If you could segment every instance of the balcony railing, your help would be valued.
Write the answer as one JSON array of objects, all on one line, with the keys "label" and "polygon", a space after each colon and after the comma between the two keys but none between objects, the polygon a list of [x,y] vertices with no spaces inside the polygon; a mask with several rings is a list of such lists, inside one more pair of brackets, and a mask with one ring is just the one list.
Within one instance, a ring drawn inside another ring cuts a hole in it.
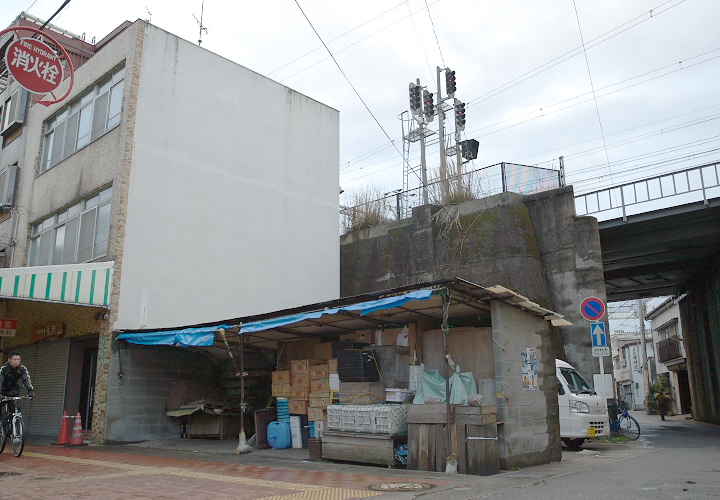
[{"label": "balcony railing", "polygon": [[681,340],[676,337],[672,337],[659,341],[657,344],[658,362],[663,363],[683,357],[680,344]]}]

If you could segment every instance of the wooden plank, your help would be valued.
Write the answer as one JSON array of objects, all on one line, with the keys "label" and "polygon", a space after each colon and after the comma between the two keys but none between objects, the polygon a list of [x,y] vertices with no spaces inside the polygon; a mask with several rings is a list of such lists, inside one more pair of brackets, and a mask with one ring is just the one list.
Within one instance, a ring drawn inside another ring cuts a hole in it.
[{"label": "wooden plank", "polygon": [[429,449],[428,451],[429,444],[428,439],[429,429],[429,425],[419,425],[419,436],[418,443],[419,457],[418,470],[426,471],[430,470],[429,459]]},{"label": "wooden plank", "polygon": [[497,427],[494,423],[493,425],[475,426],[470,425],[466,426],[467,438],[475,437],[490,438],[478,440],[472,439],[467,439],[467,452],[468,474],[485,476],[498,473],[499,469],[498,444],[497,437]]},{"label": "wooden plank", "polygon": [[322,444],[322,458],[386,465],[395,465],[394,446],[395,441],[390,435],[376,435],[356,433],[342,433],[330,431],[323,433]]},{"label": "wooden plank", "polygon": [[455,415],[480,415],[497,414],[497,405],[485,405],[478,407],[469,406],[453,405],[453,410]]},{"label": "wooden plank", "polygon": [[408,455],[407,470],[419,470],[419,439],[420,425],[408,425]]},{"label": "wooden plank", "polygon": [[455,424],[455,437],[457,445],[457,449],[458,471],[459,474],[467,474],[467,455],[466,432],[466,426]]},{"label": "wooden plank", "polygon": [[[441,424],[446,423],[447,419],[446,414],[416,414],[412,415],[408,414],[408,419],[407,417],[408,424]],[[424,406],[422,405],[409,405],[412,406]]]},{"label": "wooden plank", "polygon": [[434,426],[435,430],[435,466],[434,470],[438,472],[444,472],[447,457],[446,434],[446,425],[438,424]]},{"label": "wooden plank", "polygon": [[496,414],[489,415],[454,415],[454,423],[462,425],[480,425],[493,424],[497,422]]}]

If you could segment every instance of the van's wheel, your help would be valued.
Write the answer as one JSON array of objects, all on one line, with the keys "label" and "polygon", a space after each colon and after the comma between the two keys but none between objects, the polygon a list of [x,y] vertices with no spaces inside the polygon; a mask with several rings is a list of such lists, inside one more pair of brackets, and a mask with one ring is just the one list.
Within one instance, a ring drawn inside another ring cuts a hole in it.
[{"label": "van's wheel", "polygon": [[580,449],[586,440],[583,438],[574,438],[576,439],[568,438],[562,438],[562,440],[568,448],[573,449]]}]

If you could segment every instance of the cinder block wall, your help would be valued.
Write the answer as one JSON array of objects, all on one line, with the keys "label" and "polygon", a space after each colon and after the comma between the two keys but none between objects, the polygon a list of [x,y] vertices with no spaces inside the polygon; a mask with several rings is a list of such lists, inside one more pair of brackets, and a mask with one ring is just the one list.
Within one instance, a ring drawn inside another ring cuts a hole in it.
[{"label": "cinder block wall", "polygon": [[[498,428],[500,469],[511,469],[516,466],[529,466],[561,460],[561,451],[556,376],[549,322],[501,302],[493,301],[491,305],[496,390],[499,422],[503,422]],[[526,390],[523,385],[521,352],[523,348],[535,348],[537,359],[538,390]]]},{"label": "cinder block wall", "polygon": [[127,344],[123,342],[113,341],[108,384],[106,442],[127,442],[180,437],[180,419],[166,416],[164,406],[169,396],[172,383],[178,380],[191,380],[196,383],[219,386],[220,370],[214,365],[208,356],[186,349],[169,346],[146,346]]}]

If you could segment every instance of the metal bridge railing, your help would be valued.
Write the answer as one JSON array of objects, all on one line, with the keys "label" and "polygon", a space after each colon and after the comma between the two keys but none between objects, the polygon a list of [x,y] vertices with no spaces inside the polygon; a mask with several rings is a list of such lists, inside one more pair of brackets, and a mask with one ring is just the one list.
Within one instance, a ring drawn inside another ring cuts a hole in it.
[{"label": "metal bridge railing", "polygon": [[593,215],[602,220],[621,218],[626,221],[628,216],[668,207],[661,200],[673,201],[672,207],[701,201],[708,206],[708,200],[720,197],[720,161],[686,169],[589,193],[575,196],[576,215]]}]

